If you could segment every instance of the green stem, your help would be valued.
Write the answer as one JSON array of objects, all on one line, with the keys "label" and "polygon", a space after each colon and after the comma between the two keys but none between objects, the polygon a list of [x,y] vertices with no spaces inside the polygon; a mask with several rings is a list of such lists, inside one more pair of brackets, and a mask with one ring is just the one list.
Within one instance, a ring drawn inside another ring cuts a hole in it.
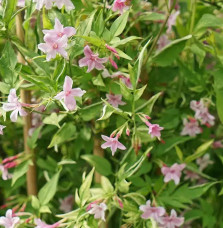
[{"label": "green stem", "polygon": [[176,2],[176,0],[174,0],[173,4],[170,9],[164,22],[158,34],[154,40],[152,45],[148,53],[145,63],[147,62],[152,53],[155,48],[160,37],[167,23],[173,9],[174,9]]}]

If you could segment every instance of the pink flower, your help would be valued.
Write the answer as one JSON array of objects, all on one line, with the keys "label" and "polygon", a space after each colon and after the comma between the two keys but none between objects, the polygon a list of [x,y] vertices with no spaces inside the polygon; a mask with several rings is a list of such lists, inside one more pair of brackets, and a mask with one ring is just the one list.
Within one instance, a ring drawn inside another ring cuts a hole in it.
[{"label": "pink flower", "polygon": [[147,121],[145,122],[146,124],[149,128],[149,132],[148,132],[151,136],[151,138],[155,137],[160,138],[161,136],[161,135],[160,131],[164,129],[165,128],[161,127],[157,124],[151,124],[151,123]]},{"label": "pink flower", "polygon": [[223,148],[223,145],[221,141],[215,141],[213,144],[213,148],[215,149],[219,148]]},{"label": "pink flower", "polygon": [[17,224],[19,223],[20,219],[19,217],[14,217],[13,214],[12,210],[10,208],[9,211],[8,209],[4,218],[4,216],[0,217],[0,225],[5,227],[6,228],[14,228],[16,225]]},{"label": "pink flower", "polygon": [[213,126],[214,124],[215,117],[209,113],[208,109],[205,105],[203,101],[204,100],[198,101],[192,100],[190,103],[190,105],[191,109],[195,111],[195,118],[201,121],[201,124],[206,124],[208,126]]},{"label": "pink flower", "polygon": [[204,108],[204,104],[202,100],[200,101],[192,100],[190,103],[190,108],[196,112],[199,111]]},{"label": "pink flower", "polygon": [[20,116],[26,116],[27,114],[22,107],[24,105],[18,101],[18,98],[16,94],[16,90],[15,89],[11,89],[8,97],[8,103],[4,103],[3,106],[3,110],[7,112],[9,111],[13,111],[10,116],[10,118],[12,122],[16,122],[17,120],[18,114],[19,112]]},{"label": "pink flower", "polygon": [[181,171],[187,166],[184,164],[180,164],[180,165],[176,163],[174,164],[170,167],[164,166],[161,168],[161,171],[165,177],[164,180],[165,183],[170,182],[168,181],[174,180],[175,184],[178,185],[180,181],[181,173]]},{"label": "pink flower", "polygon": [[214,163],[211,159],[210,161],[210,156],[209,154],[205,154],[204,156],[197,159],[196,162],[199,166],[199,170],[202,171],[207,167],[212,164]]},{"label": "pink flower", "polygon": [[163,216],[165,213],[165,209],[162,207],[151,207],[151,203],[149,199],[146,203],[146,205],[142,205],[138,208],[144,213],[140,216],[144,219],[152,218],[156,221],[158,221],[159,217]]},{"label": "pink flower", "polygon": [[88,45],[86,47],[85,45],[84,51],[85,57],[79,60],[79,66],[81,67],[88,66],[88,68],[87,72],[89,72],[95,68],[98,70],[101,70],[105,68],[103,64],[104,63],[105,63],[109,60],[106,58],[101,58],[97,57],[99,56],[98,54],[94,54]]},{"label": "pink flower", "polygon": [[120,11],[121,15],[124,11],[125,10],[129,9],[129,5],[128,7],[126,3],[128,1],[126,0],[115,0],[113,6],[112,10],[115,11]]},{"label": "pink flower", "polygon": [[108,103],[112,105],[113,107],[118,108],[119,105],[125,105],[126,103],[122,101],[122,95],[116,95],[110,94],[106,94],[107,100],[108,98]]},{"label": "pink flower", "polygon": [[185,177],[184,180],[191,180],[191,181],[200,179],[199,175],[198,174],[194,172],[189,170],[185,170],[184,173],[185,173]]},{"label": "pink flower", "polygon": [[48,62],[51,59],[55,58],[57,54],[61,54],[63,57],[67,59],[68,57],[68,55],[65,49],[67,47],[67,43],[68,41],[66,36],[63,36],[59,39],[55,39],[48,34],[49,35],[45,35],[44,38],[45,43],[42,43],[38,44],[38,49],[39,49],[45,53],[47,54],[46,59]]},{"label": "pink flower", "polygon": [[66,11],[70,11],[76,8],[75,7],[73,4],[71,0],[55,0],[55,4],[60,10],[64,5],[66,10]]},{"label": "pink flower", "polygon": [[2,173],[2,179],[4,180],[8,180],[12,178],[12,174],[9,173],[7,168],[5,166],[1,165],[0,166],[0,170]]},{"label": "pink flower", "polygon": [[64,36],[66,36],[68,38],[76,34],[76,32],[75,28],[71,27],[67,27],[63,28],[65,27],[60,23],[59,19],[55,18],[55,22],[54,29],[50,30],[43,30],[43,32],[45,35],[49,34],[51,38],[58,39]]},{"label": "pink flower", "polygon": [[162,217],[160,218],[159,222],[161,225],[161,227],[167,228],[171,228],[180,227],[184,222],[184,218],[182,217],[177,217],[176,211],[173,209],[171,210],[171,214],[170,216]]},{"label": "pink flower", "polygon": [[72,195],[70,195],[68,196],[63,199],[59,199],[60,203],[60,207],[59,209],[65,213],[67,213],[71,211],[73,206],[74,198]]},{"label": "pink flower", "polygon": [[3,129],[7,126],[1,125],[0,125],[0,135],[3,135]]},{"label": "pink flower", "polygon": [[106,141],[105,143],[101,145],[101,148],[105,149],[109,147],[110,147],[112,152],[112,156],[114,156],[114,155],[117,150],[118,149],[122,150],[126,150],[126,148],[123,144],[118,141],[118,136],[114,137],[116,138],[110,137],[108,137],[104,135],[102,135],[102,138]]},{"label": "pink flower", "polygon": [[54,228],[59,227],[60,224],[58,222],[54,224],[50,225],[47,224],[40,219],[35,219],[34,221],[37,226],[34,227],[37,228]]},{"label": "pink flower", "polygon": [[45,4],[45,8],[48,10],[52,8],[54,0],[34,0],[34,2],[38,3],[36,4],[36,8],[37,10],[41,10]]},{"label": "pink flower", "polygon": [[184,127],[181,133],[181,135],[188,135],[192,137],[198,135],[196,134],[200,134],[202,131],[203,130],[199,127],[199,123],[195,120],[196,119],[190,118],[189,123],[187,119],[184,119],[183,121]]},{"label": "pink flower", "polygon": [[132,89],[132,84],[129,77],[122,76],[120,77],[122,81],[128,88]]},{"label": "pink flower", "polygon": [[93,204],[91,205],[91,209],[87,212],[90,214],[94,214],[94,218],[97,219],[103,219],[101,220],[105,221],[105,212],[107,209],[107,207],[105,203],[100,203],[99,205],[95,204]]},{"label": "pink flower", "polygon": [[79,88],[72,89],[73,81],[69,76],[66,76],[65,79],[63,87],[63,91],[57,94],[54,98],[58,100],[62,100],[63,99],[65,104],[65,108],[71,111],[75,109],[76,107],[76,99],[75,101],[74,97],[79,97],[83,96],[86,91],[82,90]]},{"label": "pink flower", "polygon": [[17,5],[19,7],[25,7],[25,0],[18,0]]},{"label": "pink flower", "polygon": [[170,41],[166,35],[165,34],[161,36],[157,43],[158,45],[158,50],[161,50],[162,49],[170,43]]},{"label": "pink flower", "polygon": [[178,11],[174,12],[176,13],[171,14],[168,20],[167,25],[168,26],[167,33],[170,33],[172,29],[172,25],[173,27],[176,23],[177,16],[181,13]]},{"label": "pink flower", "polygon": [[206,124],[207,126],[211,125],[209,126],[213,126],[215,122],[214,119],[215,121],[215,117],[208,112],[208,108],[206,107],[202,109],[201,110],[196,112],[195,117],[195,118],[200,120],[201,122],[201,124]]}]

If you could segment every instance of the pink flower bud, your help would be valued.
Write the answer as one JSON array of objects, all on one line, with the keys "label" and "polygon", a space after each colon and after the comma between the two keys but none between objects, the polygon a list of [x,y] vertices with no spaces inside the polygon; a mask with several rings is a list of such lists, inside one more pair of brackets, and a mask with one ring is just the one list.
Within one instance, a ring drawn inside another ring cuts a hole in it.
[{"label": "pink flower bud", "polygon": [[110,58],[109,59],[109,60],[112,65],[115,69],[118,69],[118,67],[115,61]]},{"label": "pink flower bud", "polygon": [[107,44],[106,43],[105,47],[112,52],[116,54],[118,54],[118,53],[115,48],[112,47]]},{"label": "pink flower bud", "polygon": [[126,130],[126,135],[129,136],[130,136],[130,129],[128,127]]},{"label": "pink flower bud", "polygon": [[12,168],[17,166],[18,163],[14,161],[13,161],[9,163],[8,163],[5,165],[3,166],[7,169]]},{"label": "pink flower bud", "polygon": [[16,155],[11,157],[5,158],[2,162],[2,164],[4,164],[8,162],[12,161],[18,158],[20,156]]}]

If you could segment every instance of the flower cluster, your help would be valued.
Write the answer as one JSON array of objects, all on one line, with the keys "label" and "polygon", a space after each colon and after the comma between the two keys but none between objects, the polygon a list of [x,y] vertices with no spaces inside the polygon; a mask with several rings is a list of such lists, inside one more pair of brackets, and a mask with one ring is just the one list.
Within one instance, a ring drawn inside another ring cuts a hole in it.
[{"label": "flower cluster", "polygon": [[41,10],[44,7],[48,10],[52,8],[54,5],[58,7],[60,10],[64,6],[67,11],[71,11],[71,10],[75,9],[75,8],[71,0],[34,0],[35,3],[36,1],[36,8],[37,10]]},{"label": "flower cluster", "polygon": [[160,227],[168,228],[172,228],[179,227],[184,223],[184,218],[182,217],[177,217],[176,211],[173,209],[172,208],[171,213],[168,217],[168,215],[164,216],[166,212],[165,208],[161,207],[159,207],[151,206],[151,202],[149,199],[146,203],[146,205],[142,205],[138,208],[144,213],[140,216],[144,219],[153,219],[158,223]]},{"label": "flower cluster", "polygon": [[67,59],[68,57],[66,50],[68,43],[68,38],[69,38],[77,33],[76,32],[75,28],[71,27],[64,27],[59,20],[60,19],[55,18],[55,22],[54,29],[50,30],[43,30],[44,35],[44,39],[45,43],[40,43],[38,46],[39,49],[45,53],[46,53],[46,60],[49,61],[54,58],[55,58],[57,54],[59,54],[65,58]]},{"label": "flower cluster", "polygon": [[189,116],[189,121],[186,119],[183,120],[184,126],[183,131],[182,129],[181,135],[184,135],[195,136],[198,134],[202,133],[202,129],[203,128],[199,127],[199,120],[202,125],[207,125],[205,126],[210,127],[214,125],[215,117],[209,113],[208,109],[207,104],[205,104],[203,100],[198,101],[192,100],[190,104],[190,108],[194,111],[195,111],[195,114],[194,118],[190,117]]}]

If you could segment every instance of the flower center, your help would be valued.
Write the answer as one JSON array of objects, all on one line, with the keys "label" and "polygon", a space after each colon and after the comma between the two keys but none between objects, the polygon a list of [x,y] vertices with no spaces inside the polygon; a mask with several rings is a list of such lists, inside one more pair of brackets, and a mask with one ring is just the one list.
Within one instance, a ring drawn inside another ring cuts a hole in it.
[{"label": "flower center", "polygon": [[53,46],[53,49],[58,49],[58,44],[56,42]]},{"label": "flower center", "polygon": [[62,37],[64,34],[61,32],[60,31],[57,35],[58,37]]},{"label": "flower center", "polygon": [[71,91],[66,91],[65,96],[69,96],[71,93]]}]

